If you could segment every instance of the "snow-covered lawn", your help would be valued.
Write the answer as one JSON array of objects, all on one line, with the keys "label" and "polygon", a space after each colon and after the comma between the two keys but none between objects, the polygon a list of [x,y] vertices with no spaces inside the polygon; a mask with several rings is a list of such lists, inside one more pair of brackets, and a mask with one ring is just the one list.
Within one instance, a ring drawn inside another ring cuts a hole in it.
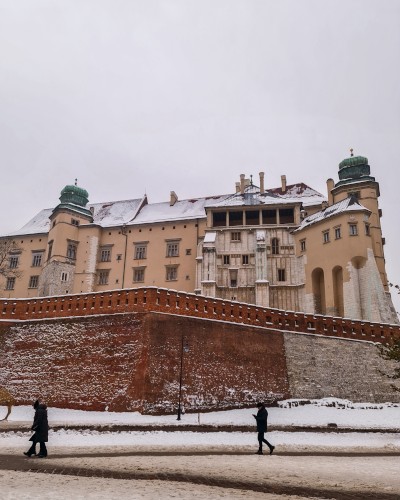
[{"label": "snow-covered lawn", "polygon": [[[367,403],[354,405],[356,408],[350,408],[344,400],[325,399],[312,404],[288,408],[268,408],[269,417],[268,421],[269,425],[278,426],[325,426],[330,423],[335,423],[340,427],[365,428],[389,428],[400,429],[400,406],[380,405],[376,408],[363,409],[364,407],[375,406]],[[141,414],[137,412],[126,413],[96,412],[53,408],[49,407],[48,413],[50,424],[114,424],[161,425],[173,425],[180,426],[198,424],[199,415],[195,413],[184,414],[180,423],[176,419],[176,415],[153,416]],[[247,409],[213,412],[200,414],[200,424],[213,425],[254,425],[254,420],[252,415],[257,409]],[[33,418],[33,408],[29,406],[18,406],[13,408],[8,422],[30,422]],[[343,404],[344,408],[320,406],[326,404],[332,404],[332,400]],[[0,407],[0,419],[6,415],[6,407]]]}]

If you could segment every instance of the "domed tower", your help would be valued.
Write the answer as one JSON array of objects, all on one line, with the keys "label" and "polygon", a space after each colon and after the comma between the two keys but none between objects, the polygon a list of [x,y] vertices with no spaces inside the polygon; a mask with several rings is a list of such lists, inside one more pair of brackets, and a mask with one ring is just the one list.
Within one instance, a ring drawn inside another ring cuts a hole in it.
[{"label": "domed tower", "polygon": [[47,296],[72,293],[77,256],[79,249],[80,237],[79,235],[81,226],[93,222],[93,217],[91,211],[86,208],[88,201],[88,192],[80,187],[76,185],[68,185],[64,187],[59,198],[60,202],[53,211],[50,217],[50,229],[48,239],[48,245],[44,267],[41,274],[39,286],[39,296]]}]

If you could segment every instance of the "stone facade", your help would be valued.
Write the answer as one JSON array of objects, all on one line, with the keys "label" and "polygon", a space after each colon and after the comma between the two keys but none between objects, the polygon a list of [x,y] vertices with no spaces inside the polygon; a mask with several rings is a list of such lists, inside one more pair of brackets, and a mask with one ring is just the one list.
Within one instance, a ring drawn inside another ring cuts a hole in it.
[{"label": "stone facade", "polygon": [[74,263],[62,262],[58,260],[53,260],[45,265],[40,276],[38,295],[41,296],[48,296],[61,295],[72,292],[75,272],[75,267]]}]

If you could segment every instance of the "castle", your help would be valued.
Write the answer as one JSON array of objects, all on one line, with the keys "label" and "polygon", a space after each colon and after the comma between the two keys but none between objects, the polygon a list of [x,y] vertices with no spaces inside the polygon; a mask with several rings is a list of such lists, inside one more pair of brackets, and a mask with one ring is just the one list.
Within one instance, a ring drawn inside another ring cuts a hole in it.
[{"label": "castle", "polygon": [[258,186],[242,174],[233,194],[180,201],[174,191],[166,203],[148,203],[147,197],[123,201],[89,204],[87,191],[75,185],[66,186],[61,192],[60,203],[53,209],[44,209],[20,230],[2,238],[12,237],[18,247],[9,257],[9,266],[23,271],[20,278],[11,277],[0,283],[3,298],[27,298],[97,292],[141,286],[166,287],[202,295],[281,309],[385,323],[399,323],[387,285],[380,220],[382,212],[378,205],[379,183],[371,176],[367,158],[350,156],[339,164],[339,182],[327,179],[327,198],[304,184],[287,185],[283,175],[281,187],[272,189],[264,186],[264,173],[260,173]]}]

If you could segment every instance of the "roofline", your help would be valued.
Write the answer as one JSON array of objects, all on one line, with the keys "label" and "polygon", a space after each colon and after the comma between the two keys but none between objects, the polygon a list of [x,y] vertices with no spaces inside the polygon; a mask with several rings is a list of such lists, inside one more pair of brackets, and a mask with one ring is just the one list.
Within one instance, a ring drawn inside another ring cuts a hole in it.
[{"label": "roofline", "polygon": [[[306,229],[310,227],[334,218],[343,214],[346,211],[343,211],[336,214],[334,214],[324,219],[313,222],[303,227],[300,226],[292,231],[290,232],[292,233]],[[371,214],[373,212],[365,207],[363,207],[359,209],[352,210],[352,212],[368,212]]]}]

